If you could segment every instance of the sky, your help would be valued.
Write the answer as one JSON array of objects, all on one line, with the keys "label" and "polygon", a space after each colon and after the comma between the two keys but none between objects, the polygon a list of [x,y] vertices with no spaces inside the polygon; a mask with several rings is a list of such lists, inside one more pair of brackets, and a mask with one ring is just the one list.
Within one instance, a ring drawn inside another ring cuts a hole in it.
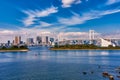
[{"label": "sky", "polygon": [[79,35],[83,34],[91,29],[94,30],[99,33],[103,33],[104,35],[112,37],[112,36],[117,37],[115,36],[119,37],[120,31],[120,0],[0,0],[0,42],[3,42],[9,39],[14,37],[16,35],[20,35],[25,37],[26,34],[31,37],[35,37],[35,35],[38,35],[42,33],[59,33],[63,35],[63,33],[70,36],[74,33],[76,33],[76,35],[80,34]]}]

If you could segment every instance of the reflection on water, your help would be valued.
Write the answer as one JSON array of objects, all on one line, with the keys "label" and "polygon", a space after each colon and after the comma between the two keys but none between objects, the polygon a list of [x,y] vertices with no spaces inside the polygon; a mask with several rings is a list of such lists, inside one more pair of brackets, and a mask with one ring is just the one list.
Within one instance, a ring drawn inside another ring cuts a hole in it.
[{"label": "reflection on water", "polygon": [[[36,48],[30,48],[32,49],[28,52],[12,52],[0,53],[0,80],[109,80],[106,78],[102,77],[101,73],[104,71],[107,71],[114,75],[116,79],[114,80],[120,80],[115,76],[117,75],[114,69],[120,65],[119,60],[120,62],[120,51],[114,50],[65,50],[51,51],[44,47],[38,47]],[[81,72],[85,72],[84,71],[88,73],[85,75]],[[98,64],[101,67],[99,68],[98,69]]]},{"label": "reflection on water", "polygon": [[109,52],[107,51],[103,51],[102,50],[101,55],[109,55]]}]

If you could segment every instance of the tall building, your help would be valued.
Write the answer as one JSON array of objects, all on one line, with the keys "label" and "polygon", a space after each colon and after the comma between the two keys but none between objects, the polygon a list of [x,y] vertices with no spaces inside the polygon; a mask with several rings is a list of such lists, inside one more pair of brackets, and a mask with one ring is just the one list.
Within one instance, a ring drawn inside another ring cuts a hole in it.
[{"label": "tall building", "polygon": [[42,36],[42,45],[48,45],[49,43],[49,37],[47,36]]},{"label": "tall building", "polygon": [[41,36],[37,36],[36,39],[36,44],[42,44],[42,37]]},{"label": "tall building", "polygon": [[10,40],[8,40],[7,45],[10,46]]},{"label": "tall building", "polygon": [[50,41],[51,43],[54,42],[54,38],[50,38]]},{"label": "tall building", "polygon": [[21,41],[21,36],[15,36],[14,43],[14,45],[19,45]]},{"label": "tall building", "polygon": [[49,42],[49,39],[47,35],[46,37],[46,44],[50,43]]},{"label": "tall building", "polygon": [[31,45],[34,44],[34,39],[32,38],[27,38],[27,43],[26,41],[27,45]]}]

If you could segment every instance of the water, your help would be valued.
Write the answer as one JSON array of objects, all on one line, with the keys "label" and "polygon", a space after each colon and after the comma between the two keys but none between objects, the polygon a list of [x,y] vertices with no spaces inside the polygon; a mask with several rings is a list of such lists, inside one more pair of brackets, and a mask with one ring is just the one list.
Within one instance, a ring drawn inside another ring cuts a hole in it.
[{"label": "water", "polygon": [[[31,48],[30,51],[26,52],[10,52],[0,53],[0,80],[109,80],[109,79],[102,76],[102,72],[106,71],[113,75],[115,78],[115,80],[120,80],[120,79],[116,77],[116,76],[120,75],[115,69],[120,66],[120,51],[118,50],[69,50],[51,51],[44,47],[38,47],[36,48]],[[83,74],[83,72],[85,72],[88,74]]]}]

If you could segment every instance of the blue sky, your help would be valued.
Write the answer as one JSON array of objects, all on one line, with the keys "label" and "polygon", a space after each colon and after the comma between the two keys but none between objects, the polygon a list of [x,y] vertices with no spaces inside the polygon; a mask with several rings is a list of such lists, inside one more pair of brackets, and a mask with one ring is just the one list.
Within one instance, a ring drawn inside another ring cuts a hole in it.
[{"label": "blue sky", "polygon": [[87,31],[90,29],[92,29],[98,32],[103,33],[119,32],[120,28],[120,0],[0,0],[0,33],[14,33],[15,30],[17,32],[22,31],[27,32],[27,31],[32,33],[33,32],[45,31],[56,32],[82,32]]}]

